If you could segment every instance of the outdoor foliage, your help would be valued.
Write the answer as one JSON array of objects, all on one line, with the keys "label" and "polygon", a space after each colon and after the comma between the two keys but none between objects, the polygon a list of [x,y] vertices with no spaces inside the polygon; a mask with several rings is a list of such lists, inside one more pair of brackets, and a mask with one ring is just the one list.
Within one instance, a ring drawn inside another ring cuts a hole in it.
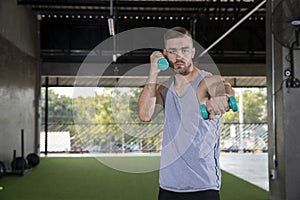
[{"label": "outdoor foliage", "polygon": [[[49,88],[48,105],[48,131],[70,131],[72,140],[72,146],[77,149],[80,145],[89,149],[87,150],[101,151],[107,148],[110,152],[127,151],[132,151],[143,146],[146,152],[149,147],[157,149],[160,149],[160,141],[156,138],[152,137],[160,133],[163,128],[153,129],[153,133],[140,133],[143,127],[158,126],[162,127],[163,120],[163,116],[159,115],[154,123],[143,123],[138,117],[138,109],[137,102],[142,88],[104,88],[100,92],[96,90],[94,96],[84,97],[80,96],[75,98],[68,97],[56,94],[53,89]],[[45,99],[43,98],[42,111],[42,124],[44,124],[45,118]],[[45,87],[41,92],[44,98],[45,93]],[[125,142],[130,144],[130,146],[124,146]]]}]

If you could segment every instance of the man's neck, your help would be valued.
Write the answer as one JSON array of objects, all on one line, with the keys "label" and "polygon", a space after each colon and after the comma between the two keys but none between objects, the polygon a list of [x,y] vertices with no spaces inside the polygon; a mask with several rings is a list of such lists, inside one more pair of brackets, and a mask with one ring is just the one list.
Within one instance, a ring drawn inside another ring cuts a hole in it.
[{"label": "man's neck", "polygon": [[193,66],[189,69],[188,73],[184,74],[176,74],[175,76],[175,80],[174,85],[175,91],[178,96],[182,95],[182,94],[185,90],[185,89],[189,87],[189,86],[192,82],[197,76],[198,75],[200,70],[196,68],[196,67],[192,65]]}]

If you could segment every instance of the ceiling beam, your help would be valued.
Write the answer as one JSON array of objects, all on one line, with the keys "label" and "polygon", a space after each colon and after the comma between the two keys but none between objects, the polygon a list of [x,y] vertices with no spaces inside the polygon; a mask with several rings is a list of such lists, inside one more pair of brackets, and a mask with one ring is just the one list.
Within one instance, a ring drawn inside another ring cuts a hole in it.
[{"label": "ceiling beam", "polygon": [[[42,75],[45,76],[121,76],[148,76],[149,65],[147,64],[128,63],[124,64],[112,63],[113,64],[97,63],[63,63],[43,62],[42,65]],[[251,64],[247,63],[243,63],[227,64],[217,63],[216,65],[219,71],[222,76],[246,76],[250,77],[257,76],[266,76],[266,65],[259,63],[260,64],[254,63]],[[171,73],[167,71],[168,72],[162,72],[161,75],[168,75]],[[210,69],[209,65],[205,70],[209,71]]]}]

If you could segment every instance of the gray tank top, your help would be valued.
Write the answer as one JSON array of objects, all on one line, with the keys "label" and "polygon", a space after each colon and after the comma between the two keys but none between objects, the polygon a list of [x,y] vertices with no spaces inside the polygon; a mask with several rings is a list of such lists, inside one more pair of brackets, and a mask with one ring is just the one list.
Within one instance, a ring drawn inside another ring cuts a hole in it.
[{"label": "gray tank top", "polygon": [[220,190],[221,175],[219,162],[220,142],[221,118],[212,120],[203,120],[200,112],[199,105],[196,94],[198,85],[205,76],[209,74],[208,72],[201,70],[199,74],[184,92],[179,97],[175,92],[173,79],[170,83],[169,86],[165,91],[165,117],[162,146],[159,181],[161,188],[172,191],[181,192],[188,192],[212,189],[216,190]]}]

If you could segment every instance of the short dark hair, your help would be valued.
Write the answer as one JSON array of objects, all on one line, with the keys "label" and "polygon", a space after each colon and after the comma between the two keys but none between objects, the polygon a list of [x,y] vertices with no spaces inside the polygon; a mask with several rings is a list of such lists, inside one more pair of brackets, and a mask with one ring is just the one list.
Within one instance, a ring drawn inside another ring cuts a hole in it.
[{"label": "short dark hair", "polygon": [[177,38],[188,37],[192,38],[192,36],[190,32],[191,31],[189,31],[185,28],[180,26],[176,26],[178,27],[175,27],[171,29],[170,29],[165,33],[164,37],[164,41],[171,39]]}]

